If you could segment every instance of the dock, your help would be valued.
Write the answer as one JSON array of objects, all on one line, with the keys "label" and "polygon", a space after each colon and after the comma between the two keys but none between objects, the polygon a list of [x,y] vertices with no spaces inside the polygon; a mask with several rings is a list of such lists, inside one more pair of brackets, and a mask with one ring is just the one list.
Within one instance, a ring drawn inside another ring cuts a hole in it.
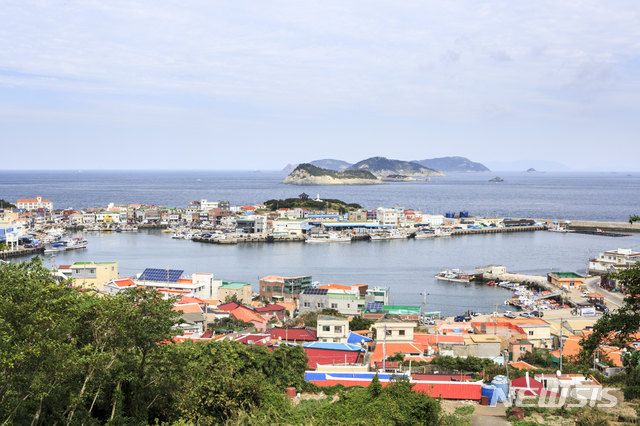
[{"label": "dock", "polygon": [[451,236],[463,235],[486,234],[500,233],[521,232],[528,232],[545,230],[547,228],[544,226],[515,226],[513,227],[504,227],[500,228],[496,227],[487,227],[480,229],[455,229],[451,231]]},{"label": "dock", "polygon": [[195,237],[191,240],[195,242],[214,244],[227,244],[250,243],[256,242],[261,243],[295,242],[303,242],[305,241],[304,237],[288,235],[289,236],[275,236],[271,235],[261,236],[257,236],[249,234],[245,234],[241,236],[234,236],[222,238],[214,236],[208,238],[204,237]]},{"label": "dock", "polygon": [[16,257],[28,256],[41,253],[44,253],[44,247],[37,248],[23,248],[16,250],[8,250],[0,252],[0,259],[4,259]]}]

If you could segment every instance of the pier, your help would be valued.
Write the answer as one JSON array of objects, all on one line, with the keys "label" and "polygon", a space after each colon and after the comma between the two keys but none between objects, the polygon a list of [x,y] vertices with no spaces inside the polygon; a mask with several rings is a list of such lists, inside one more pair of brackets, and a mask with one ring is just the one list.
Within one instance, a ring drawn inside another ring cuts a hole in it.
[{"label": "pier", "polygon": [[265,243],[290,242],[303,242],[305,241],[304,237],[290,235],[284,236],[262,235],[258,236],[250,234],[242,234],[244,235],[225,236],[224,238],[216,237],[194,237],[191,241],[197,242],[215,244],[227,244],[250,243],[254,242]]},{"label": "pier", "polygon": [[451,231],[452,236],[459,235],[486,234],[500,233],[519,232],[528,232],[544,230],[547,228],[544,226],[515,226],[513,227],[508,227],[498,228],[488,227],[480,229],[460,229]]},{"label": "pier", "polygon": [[38,248],[21,248],[17,250],[8,250],[0,252],[0,258],[3,259],[11,258],[15,257],[28,256],[41,253],[44,253],[44,247],[40,247]]}]

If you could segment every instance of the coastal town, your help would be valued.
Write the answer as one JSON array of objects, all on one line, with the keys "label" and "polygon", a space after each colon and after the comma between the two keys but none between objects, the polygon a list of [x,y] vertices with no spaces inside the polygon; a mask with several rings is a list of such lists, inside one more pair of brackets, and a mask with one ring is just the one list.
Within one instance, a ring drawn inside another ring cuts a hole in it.
[{"label": "coastal town", "polygon": [[[444,319],[439,312],[427,312],[422,304],[401,306],[390,303],[391,287],[315,283],[312,276],[285,277],[269,275],[252,284],[219,279],[209,272],[187,273],[183,270],[147,268],[132,276],[120,277],[117,259],[55,265],[55,253],[61,251],[88,248],[84,237],[69,237],[68,232],[135,232],[147,228],[159,228],[176,238],[205,243],[272,242],[280,241],[320,243],[454,237],[476,232],[509,232],[520,231],[575,232],[568,221],[543,222],[531,219],[477,217],[461,212],[438,215],[400,207],[367,210],[335,200],[311,199],[304,193],[295,200],[272,200],[260,205],[230,206],[228,202],[192,201],[185,208],[141,205],[114,205],[84,210],[56,209],[47,198],[23,199],[0,213],[0,237],[4,253],[19,256],[35,252],[52,256],[50,272],[56,279],[78,289],[94,291],[99,297],[112,297],[133,289],[156,289],[180,316],[172,339],[176,342],[192,341],[229,342],[261,346],[300,345],[307,357],[306,381],[319,386],[368,386],[376,376],[384,385],[406,375],[420,392],[452,401],[473,401],[481,406],[496,406],[496,402],[516,400],[523,395],[569,394],[599,401],[607,397],[599,380],[623,372],[626,349],[612,341],[601,343],[590,373],[562,373],[562,362],[579,356],[581,339],[588,337],[599,317],[622,306],[627,287],[609,274],[632,268],[640,258],[640,253],[627,248],[612,249],[588,259],[584,274],[576,271],[548,271],[545,276],[511,273],[499,265],[478,266],[474,271],[445,270],[435,276],[436,280],[506,288],[514,294],[503,302],[508,308],[486,313],[468,311]],[[479,370],[454,372],[437,365],[445,357],[482,360],[484,368],[502,366],[505,374],[497,374],[490,381],[478,379]],[[558,374],[539,373],[535,361],[547,356],[549,368],[558,369]],[[527,378],[507,378],[510,370],[524,371]],[[310,201],[326,209],[295,207]],[[625,236],[617,232],[597,230],[611,236]],[[640,345],[640,333],[632,344]],[[290,396],[301,398],[295,389]],[[278,207],[280,202],[294,207]]]}]

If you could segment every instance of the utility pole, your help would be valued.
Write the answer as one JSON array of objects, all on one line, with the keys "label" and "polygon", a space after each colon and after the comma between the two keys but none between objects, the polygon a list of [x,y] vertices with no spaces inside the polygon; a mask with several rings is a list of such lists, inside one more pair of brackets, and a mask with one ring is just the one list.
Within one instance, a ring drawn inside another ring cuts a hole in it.
[{"label": "utility pole", "polygon": [[507,381],[507,399],[509,395],[509,389],[510,383],[509,379],[508,360],[508,349],[505,349],[504,352],[504,359],[506,371]]},{"label": "utility pole", "polygon": [[426,306],[426,299],[427,295],[426,291],[421,294],[423,297],[423,304],[422,317],[422,321],[423,325],[425,324]]},{"label": "utility pole", "polygon": [[384,328],[383,347],[383,374],[385,370],[386,372],[386,339],[387,331],[387,327],[385,324]]},{"label": "utility pole", "polygon": [[560,362],[559,366],[560,372],[562,372],[563,352],[563,330],[562,332],[563,324],[563,320],[561,317],[560,328]]}]

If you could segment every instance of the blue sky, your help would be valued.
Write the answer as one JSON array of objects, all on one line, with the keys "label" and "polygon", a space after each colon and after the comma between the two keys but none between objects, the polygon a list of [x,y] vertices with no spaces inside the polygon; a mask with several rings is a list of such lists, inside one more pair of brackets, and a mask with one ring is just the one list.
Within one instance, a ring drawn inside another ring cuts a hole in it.
[{"label": "blue sky", "polygon": [[376,155],[407,160],[459,155],[481,162],[543,159],[561,162],[574,169],[639,170],[640,100],[640,4],[636,1],[550,1],[528,2],[496,1],[393,1],[254,2],[126,0],[95,1],[0,0],[0,125],[4,168],[89,169],[280,169],[287,164],[329,157],[354,162]]}]

